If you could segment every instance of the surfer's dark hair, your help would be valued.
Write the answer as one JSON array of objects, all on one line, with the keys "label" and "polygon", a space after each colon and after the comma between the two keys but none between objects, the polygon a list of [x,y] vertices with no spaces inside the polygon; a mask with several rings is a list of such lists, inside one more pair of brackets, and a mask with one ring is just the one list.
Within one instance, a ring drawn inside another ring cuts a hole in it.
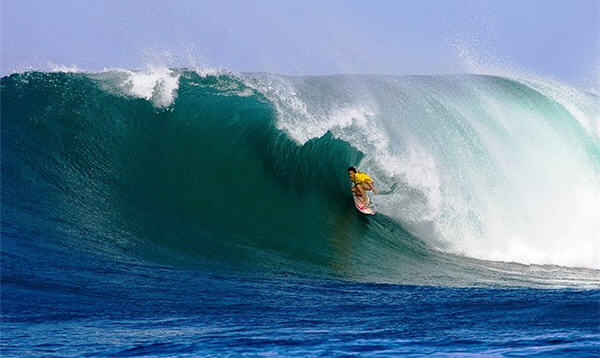
[{"label": "surfer's dark hair", "polygon": [[357,173],[357,169],[353,166],[351,166],[348,168],[348,172],[353,171],[351,172]]}]

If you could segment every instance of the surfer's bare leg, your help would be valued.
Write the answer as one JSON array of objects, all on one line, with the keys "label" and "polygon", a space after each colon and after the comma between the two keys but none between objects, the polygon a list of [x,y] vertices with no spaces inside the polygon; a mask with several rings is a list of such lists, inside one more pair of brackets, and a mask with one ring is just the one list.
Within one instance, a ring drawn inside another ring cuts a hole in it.
[{"label": "surfer's bare leg", "polygon": [[362,185],[356,185],[355,187],[357,188],[358,192],[358,197],[359,195],[362,201],[366,201],[367,200],[366,195],[366,191],[364,187],[365,184],[360,184]]}]

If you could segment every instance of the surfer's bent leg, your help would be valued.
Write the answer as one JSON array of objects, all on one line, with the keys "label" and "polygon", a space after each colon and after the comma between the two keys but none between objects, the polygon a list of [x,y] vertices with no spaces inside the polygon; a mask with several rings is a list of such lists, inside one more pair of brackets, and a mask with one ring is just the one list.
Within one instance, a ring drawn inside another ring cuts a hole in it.
[{"label": "surfer's bent leg", "polygon": [[359,184],[361,185],[356,185],[357,188],[359,192],[359,196],[363,197],[364,198],[366,192],[364,186],[366,184]]}]

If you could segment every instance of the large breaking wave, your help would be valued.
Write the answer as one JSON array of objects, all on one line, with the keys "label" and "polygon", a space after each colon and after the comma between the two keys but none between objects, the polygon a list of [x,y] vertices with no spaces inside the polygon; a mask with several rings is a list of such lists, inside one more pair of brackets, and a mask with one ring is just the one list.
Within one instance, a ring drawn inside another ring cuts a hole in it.
[{"label": "large breaking wave", "polygon": [[[21,73],[2,78],[2,218],[4,238],[15,232],[28,232],[44,247],[60,247],[181,265],[245,266],[273,271],[291,271],[372,281],[461,284],[522,282],[524,274],[529,281],[597,281],[600,258],[600,128],[598,95],[552,82],[477,75],[431,76],[351,76],[295,77],[267,74],[239,74],[163,69],[140,71],[113,70],[100,73]],[[345,169],[354,163],[374,177],[381,194],[373,197],[380,215],[366,220],[353,209]],[[512,263],[561,266],[522,266]]]}]

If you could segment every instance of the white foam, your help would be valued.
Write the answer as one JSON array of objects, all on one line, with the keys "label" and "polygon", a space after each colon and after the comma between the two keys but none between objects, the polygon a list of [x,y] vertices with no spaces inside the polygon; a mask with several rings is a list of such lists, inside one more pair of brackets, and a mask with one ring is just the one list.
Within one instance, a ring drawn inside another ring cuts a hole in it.
[{"label": "white foam", "polygon": [[[486,146],[486,150],[492,163],[490,168],[484,168],[483,172],[492,170],[499,178],[490,178],[478,184],[478,177],[468,178],[470,193],[458,193],[459,198],[469,194],[478,197],[467,207],[462,207],[448,197],[443,200],[451,208],[446,212],[466,219],[474,207],[477,218],[447,222],[436,221],[441,237],[448,242],[449,251],[488,260],[577,267],[600,268],[600,202],[598,166],[593,157],[585,148],[583,142],[578,143],[569,118],[556,111],[547,111],[512,103],[511,98],[503,98],[501,93],[481,93],[476,91],[469,96],[481,99],[488,113],[477,118],[468,118],[472,126],[478,129],[477,138]],[[502,137],[482,125],[482,117],[502,126]],[[457,186],[451,181],[445,181],[445,187]],[[480,226],[472,225],[479,220]]]},{"label": "white foam", "polygon": [[50,69],[51,68],[50,72],[71,73],[82,73],[87,72],[75,64],[65,65],[63,65],[49,64]]},{"label": "white foam", "polygon": [[[265,75],[245,78],[248,84],[266,96],[275,106],[278,116],[277,125],[301,145],[330,131],[335,137],[346,141],[366,155],[359,167],[371,174],[384,194],[376,197],[378,211],[397,219],[415,234],[441,250],[487,260],[595,268],[600,268],[600,202],[598,166],[590,162],[589,154],[564,134],[557,122],[571,128],[568,117],[545,119],[546,112],[511,100],[512,94],[499,92],[493,81],[488,88],[480,82],[462,84],[459,79],[449,84],[440,79],[441,87],[428,81],[403,85],[392,81],[392,88],[374,94],[351,81],[337,81]],[[540,92],[557,101],[590,133],[597,133],[598,120],[589,114],[597,114],[585,96],[573,89],[539,84]],[[372,91],[379,91],[379,82]]]},{"label": "white foam", "polygon": [[128,95],[152,101],[157,107],[164,107],[172,104],[176,97],[179,84],[179,80],[180,74],[166,67],[157,67],[151,66],[146,69],[141,71],[132,71],[126,70],[123,72],[127,75],[120,84],[121,90]]},{"label": "white foam", "polygon": [[89,75],[100,80],[104,89],[122,95],[145,99],[151,101],[156,107],[167,107],[173,103],[177,95],[179,84],[180,72],[165,67],[149,66],[143,70],[131,70],[115,68],[105,69],[101,73]]},{"label": "white foam", "polygon": [[201,77],[218,76],[224,75],[228,75],[234,77],[235,75],[234,73],[228,70],[212,67],[207,66],[204,66],[200,67],[192,67],[189,69],[197,74]]}]

